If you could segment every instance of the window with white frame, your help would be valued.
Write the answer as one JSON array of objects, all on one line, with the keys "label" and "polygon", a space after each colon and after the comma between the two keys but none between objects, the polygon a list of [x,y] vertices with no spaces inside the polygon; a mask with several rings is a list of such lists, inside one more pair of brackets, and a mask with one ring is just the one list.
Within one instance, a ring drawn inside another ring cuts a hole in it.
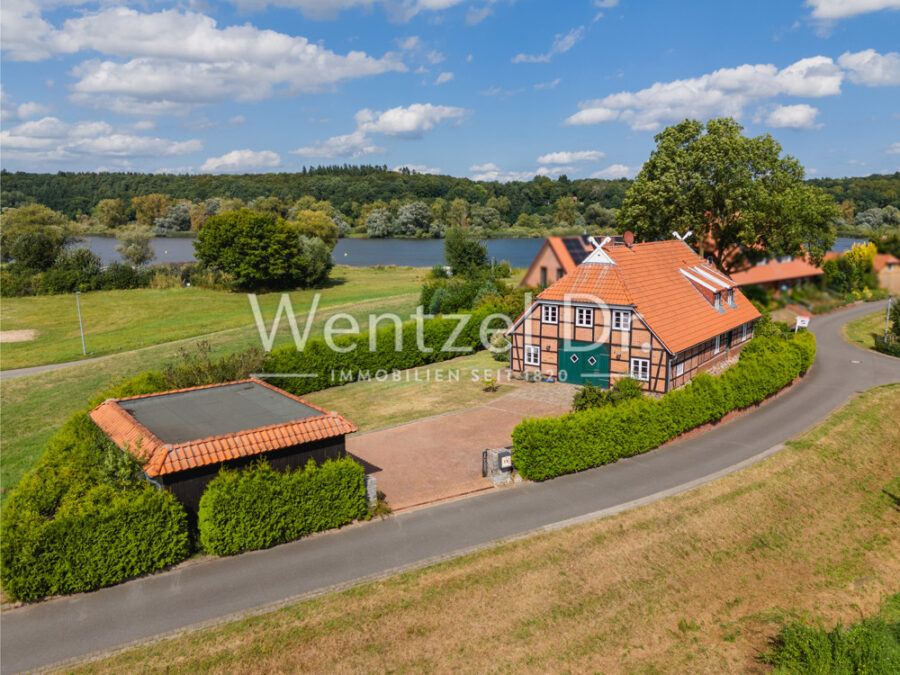
[{"label": "window with white frame", "polygon": [[714,306],[717,310],[721,308],[721,304],[720,300],[721,294],[717,292],[718,293],[714,293]]},{"label": "window with white frame", "polygon": [[714,354],[718,354],[721,350],[721,335],[718,335],[715,337]]},{"label": "window with white frame", "polygon": [[742,325],[741,340],[742,341],[746,341],[747,337],[748,325],[746,323]]},{"label": "window with white frame", "polygon": [[650,367],[650,360],[643,358],[631,358],[631,371],[630,376],[635,379],[642,381],[649,381]]},{"label": "window with white frame", "polygon": [[593,314],[594,310],[590,308],[577,307],[575,310],[575,326],[591,328],[593,325]]},{"label": "window with white frame", "polygon": [[542,323],[553,324],[558,324],[558,307],[554,305],[542,305]]},{"label": "window with white frame", "polygon": [[675,373],[676,377],[680,377],[683,376],[684,372],[684,361],[680,361],[676,363],[675,369]]},{"label": "window with white frame", "polygon": [[540,348],[536,345],[525,345],[524,350],[525,365],[540,366]]},{"label": "window with white frame", "polygon": [[631,311],[615,310],[612,313],[612,328],[615,330],[619,330],[626,331],[630,330],[631,318]]}]

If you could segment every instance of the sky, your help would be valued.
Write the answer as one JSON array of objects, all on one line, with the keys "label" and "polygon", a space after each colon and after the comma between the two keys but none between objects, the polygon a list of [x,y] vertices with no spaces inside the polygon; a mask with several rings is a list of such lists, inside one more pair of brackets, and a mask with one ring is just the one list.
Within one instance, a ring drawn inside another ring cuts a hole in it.
[{"label": "sky", "polygon": [[667,125],[689,118],[735,117],[750,135],[770,133],[816,177],[839,177],[900,171],[900,0],[693,0],[689,2],[621,0],[210,0],[115,2],[88,0],[3,0],[0,13],[2,111],[0,165],[11,171],[130,171],[190,173],[288,172],[319,164],[372,164],[488,180],[530,180],[534,175],[613,178],[633,177],[654,147],[654,135]]}]

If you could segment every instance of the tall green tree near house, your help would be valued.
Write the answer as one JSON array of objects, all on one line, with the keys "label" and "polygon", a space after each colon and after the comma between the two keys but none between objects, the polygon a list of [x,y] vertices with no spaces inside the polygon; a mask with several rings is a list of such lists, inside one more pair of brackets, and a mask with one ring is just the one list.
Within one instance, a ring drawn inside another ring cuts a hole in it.
[{"label": "tall green tree near house", "polygon": [[690,120],[668,127],[655,137],[657,145],[625,196],[617,220],[620,231],[631,230],[639,240],[668,239],[674,230],[680,234],[693,231],[689,243],[727,272],[771,254],[800,255],[806,252],[818,263],[834,242],[832,223],[840,214],[832,198],[816,187],[804,183],[804,168],[793,156],[783,156],[780,144],[768,134],[751,138],[743,136],[743,127],[729,117],[702,122]]}]

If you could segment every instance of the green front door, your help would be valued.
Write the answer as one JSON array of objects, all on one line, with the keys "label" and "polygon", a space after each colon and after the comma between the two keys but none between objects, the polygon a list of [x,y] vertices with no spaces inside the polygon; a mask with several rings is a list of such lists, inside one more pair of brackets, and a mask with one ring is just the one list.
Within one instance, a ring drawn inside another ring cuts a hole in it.
[{"label": "green front door", "polygon": [[581,385],[588,384],[605,388],[609,387],[609,352],[606,344],[560,340],[559,345],[558,379],[562,382]]}]

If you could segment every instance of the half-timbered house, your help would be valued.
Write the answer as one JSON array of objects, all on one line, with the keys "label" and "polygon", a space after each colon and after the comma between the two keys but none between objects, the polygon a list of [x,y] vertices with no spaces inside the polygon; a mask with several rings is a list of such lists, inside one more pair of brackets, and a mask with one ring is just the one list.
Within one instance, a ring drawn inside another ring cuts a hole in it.
[{"label": "half-timbered house", "polygon": [[643,382],[647,392],[663,393],[687,383],[697,372],[711,368],[734,355],[752,336],[754,323],[761,315],[743,295],[734,281],[698,256],[683,241],[673,240],[629,245],[600,245],[573,270],[544,290],[506,332],[511,343],[510,367],[513,372],[532,372],[572,383],[608,387],[626,375]]}]

